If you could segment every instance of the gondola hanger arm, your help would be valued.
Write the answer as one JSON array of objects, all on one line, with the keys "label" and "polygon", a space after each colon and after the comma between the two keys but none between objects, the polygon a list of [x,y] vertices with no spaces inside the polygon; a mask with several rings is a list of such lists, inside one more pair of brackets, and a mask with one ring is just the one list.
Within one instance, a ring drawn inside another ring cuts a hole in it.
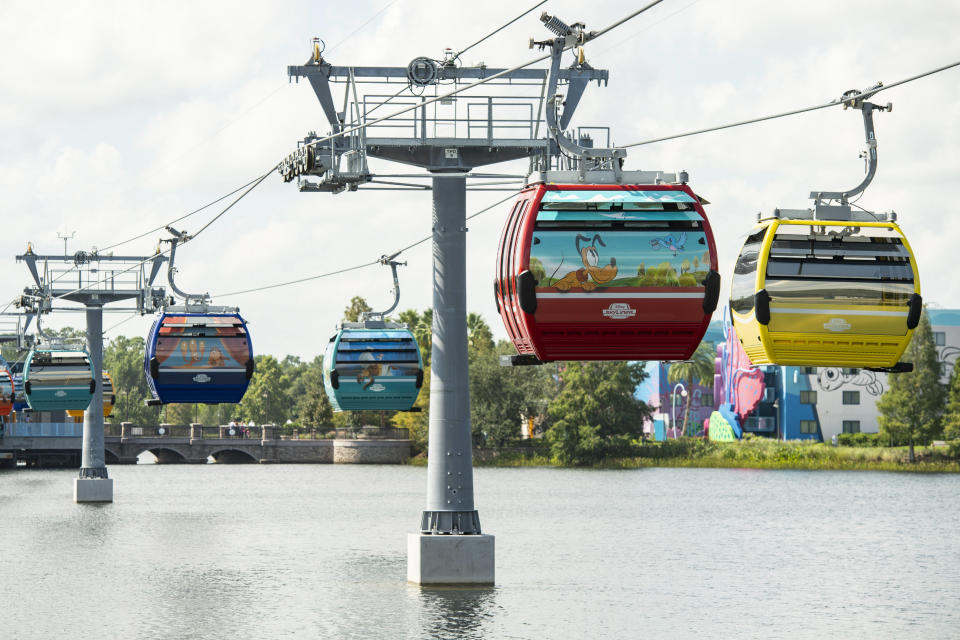
[{"label": "gondola hanger arm", "polygon": [[850,90],[844,93],[839,100],[834,101],[842,104],[845,110],[849,108],[860,110],[862,115],[867,149],[865,153],[867,161],[867,168],[866,175],[859,185],[846,191],[819,191],[811,192],[809,197],[814,200],[816,205],[820,207],[824,201],[839,200],[841,205],[846,205],[850,198],[863,192],[872,181],[875,175],[878,163],[877,154],[877,143],[873,119],[873,111],[892,111],[892,102],[885,105],[879,105],[866,101],[871,97],[884,88],[883,83],[878,83],[862,91],[856,90]]}]

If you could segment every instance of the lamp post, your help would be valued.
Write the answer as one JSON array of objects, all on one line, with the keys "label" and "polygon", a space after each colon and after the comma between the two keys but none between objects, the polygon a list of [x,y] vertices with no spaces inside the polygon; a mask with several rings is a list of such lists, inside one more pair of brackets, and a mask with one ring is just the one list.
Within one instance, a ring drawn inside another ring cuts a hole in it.
[{"label": "lamp post", "polygon": [[687,392],[683,384],[678,382],[673,389],[671,398],[672,418],[671,423],[675,433],[675,438],[677,437],[676,414],[676,393],[678,388],[681,389],[681,397],[687,397]]}]

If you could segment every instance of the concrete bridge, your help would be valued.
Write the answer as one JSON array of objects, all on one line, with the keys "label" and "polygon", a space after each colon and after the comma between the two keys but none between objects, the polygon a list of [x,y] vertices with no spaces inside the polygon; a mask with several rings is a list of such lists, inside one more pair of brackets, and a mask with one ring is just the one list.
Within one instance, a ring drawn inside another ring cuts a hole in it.
[{"label": "concrete bridge", "polygon": [[[356,433],[306,431],[292,436],[280,436],[278,427],[271,425],[252,427],[181,425],[140,426],[129,423],[106,425],[105,452],[107,464],[136,464],[141,453],[150,452],[159,464],[206,463],[211,459],[218,463],[234,464],[249,463],[313,463],[400,464],[410,456],[410,441],[405,430],[387,429],[370,429]],[[77,466],[81,444],[81,425],[63,424],[25,424],[7,424],[4,436],[0,438],[0,465],[14,466],[18,459],[39,466]]]}]

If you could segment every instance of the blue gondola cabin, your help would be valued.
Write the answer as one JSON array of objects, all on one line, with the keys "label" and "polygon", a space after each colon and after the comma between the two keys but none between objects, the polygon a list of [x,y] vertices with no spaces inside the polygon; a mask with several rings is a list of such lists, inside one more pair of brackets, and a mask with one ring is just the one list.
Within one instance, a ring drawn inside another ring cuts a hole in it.
[{"label": "blue gondola cabin", "polygon": [[95,388],[92,364],[88,353],[83,350],[55,349],[34,349],[29,354],[25,363],[23,375],[25,396],[30,408],[35,411],[85,410],[91,402]]},{"label": "blue gondola cabin", "polygon": [[423,382],[423,365],[418,345],[411,332],[402,324],[369,323],[344,323],[336,335],[331,338],[324,359],[324,380],[326,392],[335,410],[384,410],[405,411],[411,409],[417,398]]},{"label": "blue gondola cabin", "polygon": [[176,403],[238,403],[242,399],[254,371],[253,351],[246,324],[240,314],[164,313],[155,322],[148,337],[145,364],[148,384],[153,395],[161,404]]}]

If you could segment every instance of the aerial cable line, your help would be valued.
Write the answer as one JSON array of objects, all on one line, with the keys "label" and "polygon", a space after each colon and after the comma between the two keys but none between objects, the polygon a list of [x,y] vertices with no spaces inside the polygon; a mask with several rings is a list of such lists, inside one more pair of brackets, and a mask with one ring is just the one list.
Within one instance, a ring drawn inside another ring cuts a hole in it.
[{"label": "aerial cable line", "polygon": [[[261,176],[246,185],[246,190],[242,193],[218,214],[204,225],[199,231],[193,234],[189,240],[180,243],[181,246],[194,239],[204,231],[261,183],[267,177],[272,174],[278,165],[275,165]],[[164,255],[171,251],[172,247],[158,252],[146,259],[134,264],[127,268],[117,272],[112,272],[110,276],[105,278],[60,295],[52,297],[50,301],[61,299],[76,293],[86,290],[114,279],[118,275],[131,271],[141,266],[147,262],[153,259],[158,255]]]},{"label": "aerial cable line", "polygon": [[[219,298],[255,292],[297,284],[361,269],[381,263],[381,259],[379,258],[373,261],[349,267],[334,271],[289,281],[226,293],[215,294],[210,297]],[[466,217],[465,220],[470,220],[494,208],[516,196],[520,192],[518,191]],[[431,234],[389,255],[389,259],[394,259],[402,253],[419,245],[433,238]]]},{"label": "aerial cable line", "polygon": [[882,91],[956,67],[960,65],[960,61],[951,63],[881,87],[864,92],[860,92],[825,103],[785,112],[697,130],[678,134],[651,139],[624,145],[621,148],[628,148],[702,134],[785,117],[835,106],[860,99],[868,95],[873,95]]},{"label": "aerial cable line", "polygon": [[302,278],[295,280],[274,284],[243,290],[213,295],[214,298],[220,298],[282,287],[318,279],[344,273],[379,264],[379,259],[370,262],[322,274]]},{"label": "aerial cable line", "polygon": [[257,179],[252,182],[245,192],[200,228],[200,230],[191,235],[191,240],[200,234],[225,214],[245,196],[258,186],[275,171],[278,165],[274,165],[273,167]]},{"label": "aerial cable line", "polygon": [[[123,241],[101,248],[97,248],[97,253],[104,252],[144,237],[156,232],[164,229],[168,226],[199,213],[238,192],[263,179],[263,177],[259,177],[254,179],[232,191],[191,212],[172,220],[165,224]],[[80,266],[76,264],[74,266],[64,271],[51,281],[52,285],[64,277],[77,270]],[[4,312],[17,301],[15,297],[0,313]],[[79,289],[70,293],[75,293],[83,289]],[[131,267],[136,268],[140,264]]]},{"label": "aerial cable line", "polygon": [[700,0],[692,0],[691,2],[677,10],[646,26],[630,36],[620,41],[605,48],[598,49],[596,53],[603,53],[619,47],[624,44],[634,39],[658,25],[683,12],[700,2]]},{"label": "aerial cable line", "polygon": [[488,39],[494,35],[512,24],[538,7],[546,3],[548,0],[542,0],[511,20],[500,26],[492,32],[451,56],[455,59],[470,49]]},{"label": "aerial cable line", "polygon": [[[549,54],[512,68],[436,97],[375,120],[358,125],[321,139],[313,141],[306,146],[312,146],[363,129],[456,94],[496,79],[506,74],[526,67],[549,58]],[[255,179],[196,210],[173,220],[161,226],[129,239],[108,246],[97,251],[105,251],[141,238],[164,228],[168,225],[180,221],[217,203],[254,183],[258,184],[279,165],[275,165],[268,173]],[[650,4],[597,33],[591,32],[591,39],[598,37],[658,4],[664,0],[656,0]],[[544,0],[505,25],[505,27],[544,3]],[[374,17],[397,1],[395,0],[383,8]],[[461,53],[482,41],[482,40],[464,49]],[[405,88],[390,98],[396,98]]]},{"label": "aerial cable line", "polygon": [[592,31],[587,34],[588,40],[592,40],[600,37],[650,9],[664,1],[662,0],[655,0],[640,9],[626,16],[620,20],[599,31]]},{"label": "aerial cable line", "polygon": [[139,312],[135,312],[130,315],[124,319],[107,328],[102,331],[101,335],[104,336],[111,331],[116,328],[124,324],[134,318],[141,315]]},{"label": "aerial cable line", "polygon": [[387,9],[399,0],[392,0],[375,13],[366,21],[342,39],[330,48],[334,50],[367,26]]},{"label": "aerial cable line", "polygon": [[103,252],[145,237],[158,231],[162,231],[168,226],[176,223],[203,211],[251,185],[261,178],[254,178],[254,179],[226,194],[186,214],[141,234],[102,248],[98,248],[98,252]]},{"label": "aerial cable line", "polygon": [[[532,7],[477,41],[456,53],[451,56],[452,59],[458,59],[460,55],[489,38],[543,4],[549,0],[542,0]],[[412,88],[409,83],[397,92],[384,101],[376,105],[364,114],[367,117],[377,109],[389,103],[405,91]]]},{"label": "aerial cable line", "polygon": [[[393,113],[359,125],[342,130],[329,136],[312,141],[304,146],[312,146],[359,131],[384,121],[450,97],[497,79],[512,72],[522,69],[552,57],[552,52],[515,66],[441,95],[429,99]],[[654,1],[599,31],[585,34],[584,42],[596,39],[661,3],[663,0]],[[261,182],[280,166],[278,162],[268,172],[249,183],[250,187],[202,228],[194,237],[207,228]],[[84,286],[51,299],[60,299],[106,282],[111,278],[104,279]],[[124,273],[140,266],[154,256],[117,273]],[[170,250],[166,250],[154,255],[162,255]],[[573,48],[572,44],[565,48]]]}]

